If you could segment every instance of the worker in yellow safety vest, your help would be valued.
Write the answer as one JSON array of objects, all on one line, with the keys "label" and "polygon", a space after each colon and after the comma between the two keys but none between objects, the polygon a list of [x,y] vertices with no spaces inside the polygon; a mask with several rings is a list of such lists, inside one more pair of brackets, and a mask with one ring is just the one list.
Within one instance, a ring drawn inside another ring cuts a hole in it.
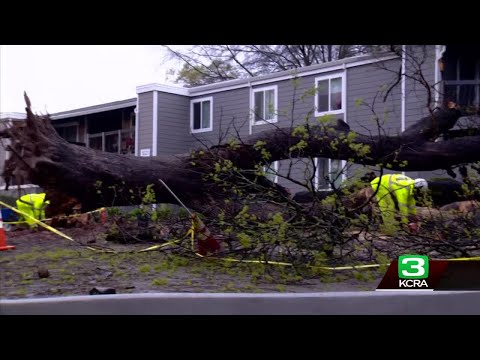
[{"label": "worker in yellow safety vest", "polygon": [[407,224],[412,231],[418,231],[419,225],[417,215],[415,195],[416,189],[423,191],[428,190],[428,184],[426,180],[421,178],[413,179],[407,176],[400,174],[388,174],[381,177],[377,177],[373,180],[370,183],[374,192],[376,192],[376,197],[382,218],[385,225],[392,225],[396,224],[395,216],[400,215],[402,223]]},{"label": "worker in yellow safety vest", "polygon": [[[16,201],[17,209],[22,212],[38,220],[42,220],[45,219],[45,209],[48,204],[50,204],[50,200],[45,200],[46,194],[44,193],[33,193],[24,195],[17,200]],[[33,220],[23,215],[22,218],[30,227],[36,227],[37,225]]]}]

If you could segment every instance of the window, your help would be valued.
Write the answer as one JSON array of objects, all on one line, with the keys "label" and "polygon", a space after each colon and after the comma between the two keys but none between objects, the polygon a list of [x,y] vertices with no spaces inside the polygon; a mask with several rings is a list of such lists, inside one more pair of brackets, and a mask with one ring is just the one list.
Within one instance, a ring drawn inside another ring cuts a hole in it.
[{"label": "window", "polygon": [[203,132],[212,130],[212,121],[213,105],[213,101],[212,97],[197,99],[191,101],[191,133]]},{"label": "window", "polygon": [[103,151],[103,138],[102,133],[94,135],[89,135],[88,143],[88,147],[93,149]]},{"label": "window", "polygon": [[465,109],[472,107],[480,107],[480,61],[479,57],[480,49],[476,49],[461,45],[448,45],[446,54],[443,59],[445,65],[442,77],[444,81],[444,98],[451,99],[456,101],[458,105]]},{"label": "window", "polygon": [[132,129],[124,131],[121,132],[121,138],[120,153],[125,154],[134,154],[135,150],[135,131],[133,127]]},{"label": "window", "polygon": [[315,79],[316,96],[315,97],[315,115],[319,116],[329,112],[334,114],[344,112],[345,102],[345,83],[344,74],[319,77]]},{"label": "window", "polygon": [[108,132],[103,132],[95,134],[89,134],[87,147],[98,150],[107,152],[123,154],[133,154],[135,145],[135,133],[134,129],[126,129],[122,130],[116,130]]},{"label": "window", "polygon": [[277,176],[278,170],[278,161],[273,162],[273,163],[263,167],[264,172],[267,179],[275,183],[279,182],[278,181],[278,174]]},{"label": "window", "polygon": [[105,133],[104,138],[105,143],[105,147],[104,151],[114,153],[119,153],[119,145],[118,147],[119,140],[119,136],[118,132],[114,133]]},{"label": "window", "polygon": [[331,159],[321,158],[317,158],[315,162],[316,168],[316,184],[317,190],[328,190],[332,188],[331,183],[333,182],[336,189],[338,189],[345,176],[342,172],[344,164],[342,160]]},{"label": "window", "polygon": [[253,124],[261,124],[277,122],[277,86],[272,86],[268,87],[260,88],[252,90],[252,99],[251,101],[253,109]]},{"label": "window", "polygon": [[59,125],[55,126],[55,130],[56,129],[58,134],[64,139],[69,142],[78,142],[78,124],[62,124],[64,125]]}]

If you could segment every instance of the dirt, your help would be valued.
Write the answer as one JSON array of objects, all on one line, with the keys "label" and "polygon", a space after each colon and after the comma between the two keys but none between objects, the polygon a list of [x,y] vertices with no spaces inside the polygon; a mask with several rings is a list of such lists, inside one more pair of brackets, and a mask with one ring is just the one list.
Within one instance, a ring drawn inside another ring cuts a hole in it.
[{"label": "dirt", "polygon": [[[0,251],[0,298],[7,299],[78,295],[87,295],[95,288],[112,288],[118,293],[185,292],[299,292],[344,291],[373,291],[381,280],[383,273],[372,270],[363,270],[354,274],[347,271],[337,271],[326,276],[319,276],[311,278],[301,278],[293,272],[291,268],[271,265],[266,269],[261,265],[255,264],[235,263],[213,259],[207,260],[197,257],[193,253],[189,256],[179,255],[167,250],[157,250],[145,252],[137,252],[153,244],[114,244],[105,240],[106,225],[94,223],[82,228],[58,229],[73,238],[75,243],[45,229],[37,230],[25,229],[5,232],[8,244],[16,246],[14,250]],[[106,247],[114,249],[117,253],[105,253],[87,248],[87,246]]]}]

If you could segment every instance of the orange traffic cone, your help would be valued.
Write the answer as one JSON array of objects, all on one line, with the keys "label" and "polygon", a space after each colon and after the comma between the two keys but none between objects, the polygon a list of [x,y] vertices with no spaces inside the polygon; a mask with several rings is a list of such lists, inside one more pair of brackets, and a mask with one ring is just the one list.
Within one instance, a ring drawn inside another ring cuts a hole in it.
[{"label": "orange traffic cone", "polygon": [[101,223],[104,224],[106,223],[106,213],[105,208],[102,208],[101,211]]},{"label": "orange traffic cone", "polygon": [[7,245],[7,241],[5,231],[3,225],[2,213],[0,209],[0,251],[4,250],[8,250],[15,249],[15,246],[9,245]]},{"label": "orange traffic cone", "polygon": [[194,225],[194,230],[197,236],[198,246],[198,253],[204,256],[210,253],[217,253],[220,249],[220,245],[216,238],[211,234],[209,230],[196,214],[192,214],[193,221]]}]

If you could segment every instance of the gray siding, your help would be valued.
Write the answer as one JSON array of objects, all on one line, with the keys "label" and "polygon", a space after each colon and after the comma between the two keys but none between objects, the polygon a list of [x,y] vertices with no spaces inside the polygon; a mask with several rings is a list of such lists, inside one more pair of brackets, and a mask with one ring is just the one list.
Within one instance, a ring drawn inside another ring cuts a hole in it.
[{"label": "gray siding", "polygon": [[157,139],[157,155],[164,155],[187,153],[191,147],[192,140],[189,129],[190,117],[190,97],[168,93],[158,92],[158,123],[157,128],[158,132]]},{"label": "gray siding", "polygon": [[[316,124],[315,111],[315,97],[312,91],[315,87],[315,78],[321,76],[336,74],[342,74],[342,71],[336,71],[321,74],[295,78],[291,80],[284,80],[276,83],[257,86],[252,89],[277,85],[278,93],[277,97],[278,105],[278,122],[273,124],[252,125],[252,133],[254,134],[277,127],[281,127],[286,128],[299,125],[307,121],[311,124]],[[301,158],[299,159],[284,160],[279,162],[279,174],[278,183],[289,188],[292,194],[301,191],[307,191],[306,187],[288,180],[287,178],[295,179],[305,185],[308,183],[312,172],[311,159]],[[344,119],[344,114],[335,114],[334,118]]]},{"label": "gray siding", "polygon": [[153,122],[153,92],[147,92],[145,93],[138,94],[139,103],[139,107],[137,115],[138,127],[138,134],[135,134],[137,138],[138,150],[138,155],[140,155],[140,149],[150,149],[150,153],[152,156],[152,144]]},{"label": "gray siding", "polygon": [[[313,124],[316,121],[314,116],[315,98],[312,92],[315,86],[315,78],[321,76],[336,74],[342,74],[342,70],[297,78],[290,80],[285,80],[270,84],[256,86],[252,89],[257,89],[274,85],[278,86],[278,122],[274,124],[252,125],[252,134],[261,132],[278,126],[282,127],[295,126],[308,121]],[[343,119],[343,115],[340,114],[333,117]]]},{"label": "gray siding", "polygon": [[[378,127],[376,122],[372,120],[373,116],[378,116],[382,132],[392,135],[396,134],[400,131],[401,107],[401,93],[400,84],[392,89],[383,103],[383,96],[390,85],[394,82],[396,73],[400,65],[400,60],[395,59],[381,64],[373,64],[350,68],[346,73],[346,113],[333,115],[333,117],[346,120],[352,129],[360,132],[378,134]],[[276,127],[285,127],[298,125],[307,120],[311,123],[316,123],[315,112],[315,96],[312,91],[315,86],[315,77],[324,76],[344,73],[344,69],[335,71],[255,86],[251,89],[257,89],[277,85],[278,121],[273,124],[251,125],[251,133],[255,134]],[[226,141],[220,136],[221,132],[236,138],[236,133],[231,131],[232,121],[236,124],[241,136],[249,135],[250,96],[250,87],[239,89],[193,97],[195,99],[211,96],[213,100],[213,131],[192,135],[197,139],[209,146]],[[281,177],[287,175],[287,169],[290,169],[290,176],[299,181],[305,182],[309,175],[307,159],[296,159],[291,161],[287,160],[279,162],[279,183],[290,188],[293,193],[306,189]],[[373,108],[374,112],[369,107],[355,105],[359,99],[369,105],[375,104]]]},{"label": "gray siding", "polygon": [[[278,170],[279,177],[278,178],[278,184],[279,184],[288,188],[292,194],[292,195],[300,191],[306,191],[310,188],[310,179],[312,175],[313,171],[313,166],[310,159],[304,158],[297,159],[291,159],[279,161]],[[289,179],[294,179],[302,184],[298,184],[289,180]]]},{"label": "gray siding", "polygon": [[[433,104],[435,97],[432,89],[432,103],[428,104],[428,92],[424,85],[421,84],[408,76],[419,77],[413,73],[420,69],[425,79],[432,88],[435,81],[435,46],[407,46],[406,69],[407,77],[406,82],[406,127],[411,125],[420,119],[420,118],[429,115],[428,106]],[[412,61],[411,59],[415,59],[417,61]],[[417,64],[418,60],[421,64]]]},{"label": "gray siding", "polygon": [[[435,82],[435,45],[427,45],[425,46],[407,46],[407,52],[406,71],[408,75],[414,76],[413,72],[420,69],[423,75],[430,86],[433,86]],[[410,126],[421,118],[429,115],[428,105],[428,92],[425,86],[414,80],[407,78],[406,83],[406,127]],[[436,171],[420,172],[406,172],[406,175],[413,178],[420,177],[428,178],[435,177],[450,177],[444,170],[437,170]],[[434,106],[433,102],[435,98],[435,94],[432,90],[430,106]],[[411,58],[418,60],[424,60],[418,64],[412,65]]]},{"label": "gray siding", "polygon": [[396,77],[396,74],[402,61],[395,59],[387,62],[372,64],[350,68],[347,72],[347,123],[350,125],[351,129],[360,133],[376,135],[383,133],[394,135],[400,131],[401,125],[401,87],[399,82],[390,92],[385,102],[383,100],[387,90],[393,85]]},{"label": "gray siding", "polygon": [[[191,100],[211,96],[213,100],[213,131],[193,134],[194,141],[191,146],[213,145],[227,141],[232,138],[237,138],[239,133],[241,138],[248,137],[250,130],[250,119],[251,109],[250,100],[251,94],[249,87],[194,97]],[[265,86],[277,85],[278,89],[278,122],[274,124],[254,125],[251,128],[252,135],[278,126],[287,127],[292,123],[292,108],[294,125],[301,123],[308,112],[313,111],[314,101],[313,95],[300,99],[304,93],[314,87],[314,77],[300,78],[295,89],[292,81],[286,80]],[[290,176],[304,182],[305,174],[305,159],[279,161],[279,174],[285,176],[290,168]],[[279,176],[278,180],[279,184],[289,187],[293,193],[304,190],[304,188]],[[258,89],[264,86],[257,86],[252,89]]]},{"label": "gray siding", "polygon": [[[366,135],[377,135],[381,134],[394,135],[398,134],[401,130],[401,83],[398,83],[389,93],[385,102],[383,101],[387,91],[395,83],[396,75],[401,65],[401,59],[395,59],[378,64],[372,64],[350,68],[347,72],[347,122],[351,128],[353,130]],[[355,164],[348,165],[347,177],[359,177],[364,173],[380,169],[374,167],[365,167]],[[384,173],[389,172],[384,169]]]},{"label": "gray siding", "polygon": [[[228,91],[192,97],[191,100],[207,97],[212,97],[213,105],[212,131],[208,132],[196,133],[190,135],[193,140],[191,144],[193,148],[201,147],[204,145],[209,146],[216,145],[227,142],[231,139],[237,139],[239,134],[242,139],[249,135],[249,88],[242,88]],[[190,125],[190,117],[188,117],[188,122]]]}]

